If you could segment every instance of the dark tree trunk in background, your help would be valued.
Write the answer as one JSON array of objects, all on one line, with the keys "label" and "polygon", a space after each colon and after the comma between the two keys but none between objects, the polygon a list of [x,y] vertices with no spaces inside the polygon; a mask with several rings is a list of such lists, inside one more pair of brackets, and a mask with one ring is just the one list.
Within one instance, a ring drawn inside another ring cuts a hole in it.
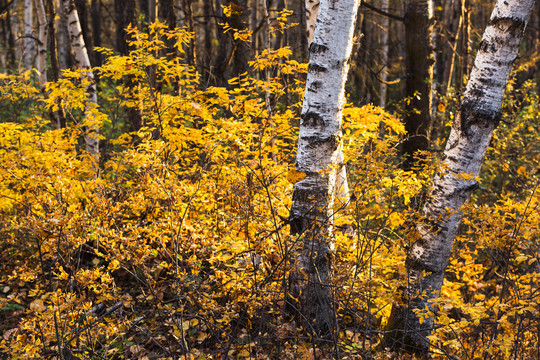
[{"label": "dark tree trunk in background", "polygon": [[[129,52],[128,39],[128,35],[125,29],[129,25],[135,26],[134,12],[136,4],[134,0],[115,0],[114,4],[117,30],[116,28],[116,50],[122,55],[127,55]],[[131,131],[136,131],[140,129],[142,125],[142,118],[137,108],[128,108],[128,123],[129,121]],[[126,86],[132,86],[132,81],[129,79],[126,80]]]},{"label": "dark tree trunk in background", "polygon": [[114,0],[115,11],[116,25],[117,26],[116,33],[116,49],[120,54],[125,55],[128,53],[127,37],[126,28],[129,24],[134,24],[134,20],[135,0]]},{"label": "dark tree trunk in background", "polygon": [[296,32],[297,34],[297,39],[296,43],[300,45],[300,53],[299,55],[301,60],[305,62],[308,60],[309,53],[309,49],[308,38],[306,35],[305,30],[307,26],[306,11],[305,4],[305,0],[301,1],[297,0],[299,1],[294,1],[297,11],[298,21],[299,25],[298,26],[300,30]]},{"label": "dark tree trunk in background", "polygon": [[[242,74],[248,70],[248,61],[251,60],[251,52],[249,48],[249,44],[247,42],[235,40],[234,45],[233,77]],[[246,25],[248,21],[249,11],[248,7],[247,0],[237,0],[236,3],[239,13],[231,17],[231,26],[237,29],[242,30],[246,29]]]},{"label": "dark tree trunk in background", "polygon": [[[50,63],[51,72],[50,73],[52,76],[52,81],[58,81],[60,77],[60,72],[57,55],[56,33],[55,24],[55,19],[56,15],[55,10],[55,5],[52,0],[47,0],[46,6],[47,14],[49,42],[48,46]],[[66,128],[66,119],[63,112],[62,108],[59,103],[60,109],[53,112],[52,116],[60,128]]]},{"label": "dark tree trunk in background", "polygon": [[[227,85],[227,80],[231,78],[236,77],[248,70],[248,62],[251,58],[251,54],[249,46],[246,42],[232,39],[232,32],[223,33],[223,28],[220,29],[221,34],[218,52],[216,59],[215,70],[216,84],[224,86]],[[235,0],[228,2],[233,10],[231,16],[225,19],[230,26],[235,29],[242,30],[246,28],[249,14],[247,7],[247,0]]]},{"label": "dark tree trunk in background", "polygon": [[2,46],[5,52],[5,65],[7,69],[15,67],[16,58],[15,49],[15,35],[14,37],[11,21],[11,8],[13,5],[13,3],[9,5],[9,1],[4,0],[0,2],[0,9],[6,9],[5,16],[0,16],[0,24],[2,31]]},{"label": "dark tree trunk in background", "polygon": [[[176,14],[174,6],[174,0],[160,0],[159,3],[159,13],[160,19],[164,20],[168,25],[170,29],[174,29],[176,26],[177,19],[176,18]],[[210,3],[210,0],[209,0],[204,3]]]},{"label": "dark tree trunk in background", "polygon": [[144,18],[143,24],[145,24],[143,26],[147,25],[149,22],[149,1],[151,0],[140,0],[139,3],[139,10],[140,14],[142,14]]},{"label": "dark tree trunk in background", "polygon": [[415,162],[413,156],[418,150],[427,150],[429,143],[428,139],[431,123],[431,96],[433,76],[433,66],[434,62],[432,42],[433,20],[431,11],[432,7],[431,0],[408,0],[405,5],[406,66],[406,94],[407,100],[406,104],[405,127],[407,131],[407,139],[403,142],[402,151],[404,158],[403,168],[409,170]]},{"label": "dark tree trunk in background", "polygon": [[93,49],[93,44],[92,39],[90,34],[88,17],[89,15],[88,11],[87,0],[75,0],[75,6],[77,10],[78,15],[83,37],[88,52],[92,57]]},{"label": "dark tree trunk in background", "polygon": [[211,17],[213,13],[213,9],[212,7],[213,1],[209,0],[204,0],[203,11],[205,32],[204,30],[204,49],[205,53],[201,60],[201,65],[203,69],[202,75],[206,82],[211,72],[210,65],[212,62],[212,42],[211,44],[212,36],[212,30],[214,21]]},{"label": "dark tree trunk in background", "polygon": [[449,1],[445,10],[445,18],[449,19],[449,22],[446,28],[446,32],[449,45],[446,50],[446,58],[444,64],[443,81],[444,85],[442,89],[442,95],[446,95],[451,87],[453,82],[456,55],[463,19],[461,9],[461,0],[455,0]]},{"label": "dark tree trunk in background", "polygon": [[[101,34],[101,5],[100,0],[91,0],[91,7],[92,31],[93,31],[92,35],[93,45],[96,47],[102,47]],[[100,66],[102,63],[101,58],[101,54],[96,51],[90,51],[90,55],[94,58],[92,58],[94,66]]]},{"label": "dark tree trunk in background", "polygon": [[[184,24],[190,32],[194,32],[194,27],[192,9],[192,4],[193,0],[182,0],[182,9],[184,17]],[[196,65],[196,60],[197,62],[196,56],[197,52],[195,44],[195,39],[193,38],[190,42],[187,51],[187,59],[189,65]]]}]

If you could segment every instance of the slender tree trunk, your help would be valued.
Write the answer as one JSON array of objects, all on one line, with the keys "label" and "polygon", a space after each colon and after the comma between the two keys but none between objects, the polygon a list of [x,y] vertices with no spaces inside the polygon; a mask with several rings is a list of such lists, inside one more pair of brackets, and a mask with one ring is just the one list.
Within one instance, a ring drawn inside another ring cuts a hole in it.
[{"label": "slender tree trunk", "polygon": [[301,237],[303,248],[298,255],[298,263],[299,271],[292,277],[293,293],[300,299],[300,311],[306,327],[325,337],[333,336],[336,324],[331,287],[330,268],[333,244],[332,225],[334,198],[334,189],[340,161],[342,108],[344,101],[344,88],[348,71],[357,11],[360,0],[322,0],[313,42],[310,48],[310,60],[300,124],[295,170],[305,173],[306,177],[294,185],[291,213],[291,233]]},{"label": "slender tree trunk", "polygon": [[25,69],[29,69],[33,67],[34,63],[35,55],[35,41],[33,37],[33,9],[32,0],[24,0],[24,35],[25,37],[23,43],[24,44],[23,61]]},{"label": "slender tree trunk", "polygon": [[5,62],[6,69],[12,68],[13,70],[16,66],[16,58],[17,60],[15,41],[14,29],[12,25],[12,12],[10,7],[14,4],[9,4],[9,3],[4,6],[4,2],[0,2],[0,7],[7,10],[3,15],[5,16],[0,16],[0,22],[4,36],[3,42],[6,59],[6,64]]},{"label": "slender tree trunk", "polygon": [[463,0],[463,17],[464,21],[463,34],[463,52],[462,73],[462,77],[468,77],[470,70],[470,60],[472,52],[471,29],[470,0]]},{"label": "slender tree trunk", "polygon": [[127,41],[128,40],[126,30],[125,30],[129,24],[134,25],[134,16],[135,0],[114,0],[116,23],[116,48],[119,53],[123,55],[127,55],[129,51]]},{"label": "slender tree trunk", "polygon": [[303,61],[308,61],[308,52],[309,48],[308,41],[308,37],[306,33],[307,25],[307,18],[305,2],[298,1],[294,1],[294,4],[299,21],[299,26],[300,30],[297,33],[296,43],[301,45],[298,54],[299,58]]},{"label": "slender tree trunk", "polygon": [[446,64],[444,69],[444,73],[443,78],[446,84],[443,88],[444,90],[443,95],[447,94],[452,85],[453,79],[453,75],[455,64],[455,59],[457,55],[457,44],[458,44],[463,20],[461,10],[461,0],[455,0],[450,4],[451,8],[448,9],[448,13],[452,15],[452,20],[451,24],[448,29],[450,38],[448,40],[452,42],[448,48]]},{"label": "slender tree trunk", "polygon": [[[100,0],[91,0],[91,10],[92,34],[93,42],[95,47],[102,47],[101,34],[101,5]],[[100,53],[96,51],[93,51],[93,62],[95,66],[100,66],[102,62]]]},{"label": "slender tree trunk", "polygon": [[[160,18],[166,21],[169,26],[169,29],[174,29],[176,26],[176,15],[174,5],[174,0],[162,0],[158,2],[159,14]],[[204,21],[209,21],[205,13]],[[210,6],[211,5],[210,1],[207,2]],[[206,5],[206,1],[205,4]]]},{"label": "slender tree trunk", "polygon": [[[184,18],[187,24],[188,31],[192,32],[194,31],[194,27],[192,9],[192,0],[183,0],[182,4],[182,9],[184,14]],[[196,59],[195,38],[192,38],[187,49],[187,56],[188,64],[195,66],[197,61]]]},{"label": "slender tree trunk", "polygon": [[[380,31],[381,53],[381,62],[382,70],[380,74],[381,83],[380,87],[379,106],[383,108],[386,106],[387,98],[388,63],[389,45],[388,38],[389,40],[389,18],[385,16],[382,16],[380,22]],[[389,0],[381,0],[381,9],[388,12]]]},{"label": "slender tree trunk", "polygon": [[34,0],[37,12],[38,28],[37,65],[37,69],[39,73],[38,80],[40,86],[42,91],[44,91],[44,87],[47,80],[47,53],[48,35],[47,20],[45,8],[42,0]]},{"label": "slender tree trunk", "polygon": [[212,61],[212,45],[211,41],[212,37],[212,28],[211,24],[213,23],[211,16],[213,12],[212,9],[212,2],[208,0],[204,2],[203,10],[205,27],[204,36],[204,45],[205,53],[202,61],[204,72],[203,70],[203,75],[205,79],[209,76],[210,72],[210,65]]},{"label": "slender tree trunk", "polygon": [[67,19],[61,0],[58,5],[57,13],[59,14],[59,18],[57,22],[58,54],[58,58],[59,68],[62,69],[70,68],[72,64],[71,57],[71,50],[69,39]]},{"label": "slender tree trunk", "polygon": [[[48,47],[50,64],[52,79],[54,81],[58,81],[60,77],[60,69],[58,63],[56,36],[56,29],[55,25],[56,21],[56,10],[55,3],[53,3],[53,0],[48,0],[46,5],[48,20],[48,32],[49,36],[48,38],[49,42]],[[64,123],[62,127],[65,125]]]},{"label": "slender tree trunk", "polygon": [[85,70],[85,77],[89,82],[85,89],[87,94],[88,103],[86,109],[86,119],[89,124],[86,128],[84,136],[87,150],[90,154],[95,155],[99,154],[99,142],[98,138],[99,132],[97,125],[92,124],[95,120],[90,111],[92,106],[97,106],[97,93],[94,79],[94,75],[91,69],[91,65],[85,44],[82,31],[74,1],[72,0],[63,0],[64,13],[66,13],[71,44],[74,54],[75,61],[77,68]]},{"label": "slender tree trunk", "polygon": [[[251,56],[250,48],[246,42],[232,39],[230,33],[223,33],[221,30],[218,52],[216,59],[215,73],[216,79],[216,83],[221,86],[226,86],[228,79],[238,76],[248,70],[248,62]],[[235,0],[228,2],[232,9],[232,15],[227,20],[228,24],[234,29],[244,30],[248,19],[247,4],[247,0]]]},{"label": "slender tree trunk", "polygon": [[[20,14],[17,3],[13,3],[13,11],[11,11],[9,15],[10,19],[9,19],[13,43],[12,42],[15,55],[15,64],[18,68],[20,61],[21,63],[23,59],[24,43],[22,40],[23,33],[21,33],[21,25],[20,18],[19,14]],[[24,23],[23,25],[23,32],[24,30]]]},{"label": "slender tree trunk", "polygon": [[433,328],[434,318],[428,315],[421,323],[415,311],[422,311],[427,308],[433,311],[430,300],[438,296],[449,259],[453,242],[456,236],[462,217],[461,207],[469,198],[478,185],[475,179],[479,174],[482,163],[493,132],[500,120],[502,103],[508,78],[534,4],[534,0],[498,0],[479,47],[474,66],[444,152],[442,165],[434,180],[430,198],[424,207],[423,211],[427,221],[417,225],[419,239],[413,243],[408,253],[406,264],[408,271],[408,284],[402,295],[402,304],[394,306],[389,321],[389,335],[387,339],[388,344],[395,348],[403,347],[408,350],[425,354],[429,351],[429,342],[427,338]]},{"label": "slender tree trunk", "polygon": [[415,161],[413,155],[420,150],[427,150],[429,143],[429,134],[431,123],[430,117],[432,97],[433,66],[434,62],[432,41],[433,23],[433,11],[432,0],[407,0],[405,4],[405,29],[407,58],[406,63],[406,94],[407,100],[405,122],[408,137],[403,143],[402,151],[405,157],[403,165],[404,169],[410,170]]},{"label": "slender tree trunk", "polygon": [[253,47],[253,53],[256,57],[259,53],[260,49],[259,37],[257,33],[260,20],[259,13],[259,0],[251,0],[251,7],[250,30],[253,31],[253,37],[252,41]]}]

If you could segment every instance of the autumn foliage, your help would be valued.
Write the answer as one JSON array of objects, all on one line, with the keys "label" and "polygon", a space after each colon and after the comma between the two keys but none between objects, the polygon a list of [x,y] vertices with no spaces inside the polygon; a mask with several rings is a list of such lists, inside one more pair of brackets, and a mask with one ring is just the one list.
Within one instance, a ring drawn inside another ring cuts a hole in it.
[{"label": "autumn foliage", "polygon": [[[146,32],[131,28],[131,51],[124,57],[102,48],[106,61],[94,70],[99,80],[99,105],[86,113],[85,78],[81,71],[65,70],[60,79],[40,91],[34,70],[17,75],[0,74],[0,334],[0,358],[61,359],[205,359],[210,358],[301,359],[356,358],[368,354],[380,360],[407,356],[386,351],[380,342],[393,302],[399,301],[399,290],[407,281],[404,261],[407,248],[417,237],[415,226],[437,162],[437,151],[425,155],[429,159],[413,171],[401,171],[397,154],[405,130],[398,118],[376,107],[347,105],[344,111],[344,146],[352,197],[337,203],[333,282],[339,330],[334,343],[322,343],[294,317],[295,300],[289,292],[289,277],[299,243],[290,233],[288,220],[293,184],[303,175],[293,170],[298,123],[307,65],[292,59],[290,49],[265,50],[250,63],[250,71],[229,81],[227,87],[207,87],[200,75],[183,59],[192,34],[182,29],[171,30],[157,22]],[[465,222],[456,243],[441,296],[437,301],[437,326],[432,336],[434,358],[537,358],[540,354],[540,220],[538,182],[540,163],[538,97],[533,82],[519,83],[517,72],[504,109],[504,122],[493,141],[479,189],[465,209]],[[86,153],[82,137],[87,126],[100,127],[102,155],[97,159]],[[68,121],[64,129],[52,129],[50,115],[60,110]],[[454,111],[451,97],[438,114],[450,127]],[[287,26],[285,12],[273,32]],[[249,33],[239,32],[236,37],[249,42]],[[141,117],[138,125],[130,121],[134,113]]]}]

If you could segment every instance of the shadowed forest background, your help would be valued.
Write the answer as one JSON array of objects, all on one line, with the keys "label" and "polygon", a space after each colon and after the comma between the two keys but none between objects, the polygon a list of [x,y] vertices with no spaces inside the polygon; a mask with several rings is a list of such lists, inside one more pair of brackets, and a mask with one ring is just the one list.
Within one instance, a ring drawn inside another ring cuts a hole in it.
[{"label": "shadowed forest background", "polygon": [[[479,45],[495,2],[472,0],[430,0],[433,12],[411,10],[416,1],[370,0],[359,7],[343,112],[343,154],[350,194],[335,201],[331,284],[337,327],[332,338],[323,338],[300,318],[291,280],[302,243],[290,228],[293,186],[306,175],[294,167],[311,38],[316,15],[305,8],[316,1],[268,0],[94,0],[56,1],[0,0],[0,359],[372,359],[417,358],[406,349],[389,348],[384,341],[391,310],[408,282],[405,259],[411,244],[419,238],[415,226],[423,220],[423,209]],[[465,217],[454,245],[442,289],[432,308],[416,314],[421,318],[435,316],[429,357],[436,359],[540,359],[540,125],[539,74],[540,11],[535,6],[509,80],[500,123],[490,143],[476,190],[462,209]],[[79,26],[69,30],[75,8]]]}]

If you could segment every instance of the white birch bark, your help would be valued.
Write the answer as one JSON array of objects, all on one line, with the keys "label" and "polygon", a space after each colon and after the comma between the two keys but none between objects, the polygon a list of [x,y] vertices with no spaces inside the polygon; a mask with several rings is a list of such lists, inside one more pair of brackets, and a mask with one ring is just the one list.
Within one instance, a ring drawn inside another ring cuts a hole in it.
[{"label": "white birch bark", "polygon": [[37,14],[38,26],[37,67],[38,73],[39,71],[38,81],[42,91],[44,91],[44,87],[47,80],[47,72],[46,68],[47,64],[47,54],[48,32],[47,19],[45,10],[43,0],[34,0],[35,5]]},{"label": "white birch bark", "polygon": [[291,234],[300,236],[303,243],[303,248],[298,256],[299,273],[292,277],[293,291],[300,299],[300,312],[307,326],[312,328],[322,336],[331,336],[336,325],[330,283],[331,250],[333,246],[332,231],[332,215],[337,173],[340,165],[342,136],[341,130],[344,89],[348,71],[354,31],[359,0],[321,0],[313,42],[310,48],[310,56],[304,101],[301,116],[295,170],[305,173],[306,177],[294,185],[291,213]]},{"label": "white birch bark", "polygon": [[34,66],[35,50],[35,42],[33,32],[33,9],[32,0],[24,0],[24,37],[23,46],[24,50],[23,55],[23,63],[26,70],[30,69]]},{"label": "white birch bark", "polygon": [[89,58],[85,45],[81,27],[77,11],[73,0],[63,0],[64,11],[67,17],[68,29],[71,45],[74,55],[76,66],[80,69],[85,70],[85,78],[89,81],[89,85],[85,88],[87,95],[88,101],[86,109],[86,114],[87,120],[90,125],[86,128],[84,136],[87,150],[90,154],[95,155],[99,154],[99,142],[98,138],[99,132],[97,125],[93,124],[94,119],[91,113],[91,107],[97,105],[97,95],[96,88]]},{"label": "white birch bark", "polygon": [[[411,245],[406,262],[409,278],[409,284],[402,297],[403,306],[394,306],[389,323],[391,329],[398,330],[391,333],[392,345],[396,347],[404,347],[416,352],[428,352],[429,343],[426,337],[433,326],[433,317],[428,317],[421,325],[414,311],[430,308],[429,300],[438,296],[449,259],[453,242],[457,233],[462,217],[461,207],[469,198],[478,185],[474,178],[479,175],[480,169],[493,132],[500,120],[502,103],[508,78],[534,4],[534,0],[498,0],[482,39],[458,115],[454,123],[444,152],[442,165],[434,180],[430,198],[424,207],[423,211],[427,221],[417,226],[420,238]],[[462,174],[469,174],[470,178],[464,178]]]},{"label": "white birch bark", "polygon": [[[346,167],[344,164],[343,150],[340,146],[338,158],[339,169],[336,181],[335,194],[338,207],[341,207],[347,204],[349,200],[349,188],[347,178],[347,172]],[[314,34],[318,16],[320,4],[320,0],[305,0],[306,16],[306,34],[308,42],[308,50],[313,40]]]}]

